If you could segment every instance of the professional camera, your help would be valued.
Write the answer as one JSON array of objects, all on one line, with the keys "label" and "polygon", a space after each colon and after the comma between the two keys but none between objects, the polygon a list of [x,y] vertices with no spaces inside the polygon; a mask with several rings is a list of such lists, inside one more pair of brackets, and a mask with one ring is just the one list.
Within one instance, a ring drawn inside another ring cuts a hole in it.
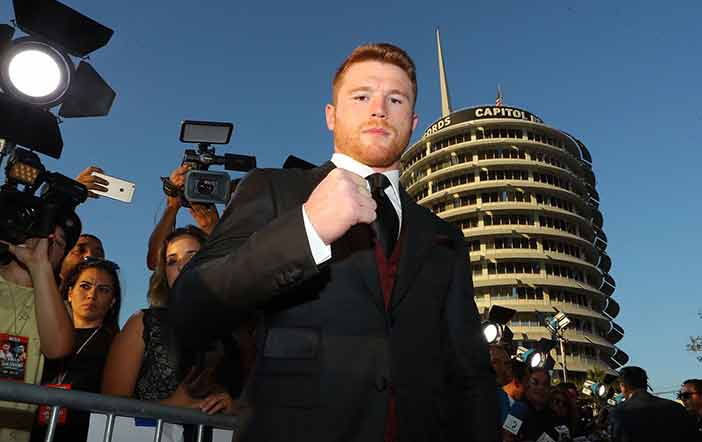
[{"label": "professional camera", "polygon": [[195,121],[187,120],[181,123],[180,141],[186,143],[197,143],[197,150],[191,149],[185,150],[182,163],[192,166],[185,176],[185,184],[181,194],[184,206],[188,207],[190,202],[205,203],[227,203],[233,186],[230,175],[226,172],[208,171],[210,165],[223,165],[225,170],[246,172],[256,167],[256,158],[252,156],[232,154],[217,155],[212,144],[225,144],[229,143],[234,127],[232,123]]},{"label": "professional camera", "polygon": [[[77,205],[85,201],[87,197],[87,188],[78,182],[58,173],[47,171],[42,164],[37,154],[29,150],[18,147],[9,141],[0,139],[0,164],[4,157],[8,157],[5,169],[5,181],[0,190],[0,205],[2,212],[0,219],[0,240],[19,245],[31,237],[45,237],[52,233],[54,226],[60,225],[64,228],[68,245],[76,241],[81,229],[81,223],[74,211]],[[0,253],[0,262],[8,262],[7,248],[1,248]]]}]

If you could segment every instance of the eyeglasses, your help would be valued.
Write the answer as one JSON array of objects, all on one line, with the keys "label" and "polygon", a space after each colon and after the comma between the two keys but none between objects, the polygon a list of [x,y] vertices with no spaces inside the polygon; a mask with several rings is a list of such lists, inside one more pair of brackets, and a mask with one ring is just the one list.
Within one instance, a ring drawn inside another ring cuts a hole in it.
[{"label": "eyeglasses", "polygon": [[701,394],[698,392],[678,392],[677,397],[680,400],[689,400],[692,396],[696,394]]}]

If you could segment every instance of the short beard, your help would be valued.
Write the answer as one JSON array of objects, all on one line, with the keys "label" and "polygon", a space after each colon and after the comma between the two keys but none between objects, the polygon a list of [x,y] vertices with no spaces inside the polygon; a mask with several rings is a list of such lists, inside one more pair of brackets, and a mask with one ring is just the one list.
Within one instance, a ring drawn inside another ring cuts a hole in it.
[{"label": "short beard", "polygon": [[345,131],[341,132],[337,131],[334,132],[334,142],[337,151],[347,155],[369,167],[382,168],[389,168],[399,161],[402,154],[408,145],[411,134],[409,131],[405,136],[397,138],[398,132],[395,128],[383,123],[382,127],[387,130],[392,131],[396,136],[395,140],[391,145],[387,147],[384,155],[368,155],[366,149],[368,148],[361,148],[360,134],[356,132],[349,133]]}]

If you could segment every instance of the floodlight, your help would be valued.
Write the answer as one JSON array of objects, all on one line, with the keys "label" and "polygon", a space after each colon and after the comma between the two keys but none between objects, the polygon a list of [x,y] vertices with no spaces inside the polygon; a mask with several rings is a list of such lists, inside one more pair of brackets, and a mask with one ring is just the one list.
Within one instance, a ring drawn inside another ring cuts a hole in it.
[{"label": "floodlight", "polygon": [[516,313],[516,310],[496,305],[492,305],[487,316],[487,321],[484,321],[482,325],[483,333],[488,344],[496,344],[502,342],[510,342],[513,337],[513,333],[506,324],[513,318]]},{"label": "floodlight", "polygon": [[[13,39],[15,28],[6,24],[0,25],[0,117],[0,137],[17,145],[21,145],[56,158],[60,157],[63,145],[58,126],[58,119],[49,109],[61,104],[58,114],[62,117],[104,116],[108,113],[116,94],[84,59],[90,53],[107,44],[113,34],[112,30],[55,0],[13,0],[16,26],[28,35]],[[71,56],[83,59],[76,68]]]},{"label": "floodlight", "polygon": [[517,358],[532,368],[549,368],[553,368],[555,361],[550,356],[550,351],[555,347],[556,343],[555,341],[543,338],[536,343],[532,349],[528,349],[524,347],[519,347],[517,350]]},{"label": "floodlight", "polygon": [[533,368],[540,367],[544,359],[543,355],[539,352],[534,349],[528,349],[524,347],[518,346],[516,355],[518,360],[525,363],[528,367]]},{"label": "floodlight", "polygon": [[556,310],[556,315],[550,318],[546,322],[546,327],[550,330],[555,334],[557,334],[561,331],[565,329],[571,322],[570,318],[560,311],[554,307],[555,312]]},{"label": "floodlight", "polygon": [[609,388],[606,384],[597,382],[590,380],[586,380],[583,385],[582,393],[588,396],[593,396],[599,399],[605,399],[609,392]]},{"label": "floodlight", "polygon": [[0,88],[5,92],[18,100],[48,109],[58,104],[63,100],[67,93],[73,77],[74,67],[72,61],[64,52],[45,42],[29,37],[23,37],[13,41],[9,48],[5,51],[2,63],[0,67]]}]

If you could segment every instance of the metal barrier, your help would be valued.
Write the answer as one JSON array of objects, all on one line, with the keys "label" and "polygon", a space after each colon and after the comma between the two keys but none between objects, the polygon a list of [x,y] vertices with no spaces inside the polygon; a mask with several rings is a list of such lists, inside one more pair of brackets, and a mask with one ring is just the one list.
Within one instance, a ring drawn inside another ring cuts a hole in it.
[{"label": "metal barrier", "polygon": [[7,401],[28,403],[40,405],[45,404],[51,407],[51,413],[46,435],[46,442],[52,442],[60,408],[64,407],[88,411],[107,415],[107,421],[105,429],[104,442],[111,442],[115,416],[147,418],[157,420],[154,442],[160,442],[164,422],[179,424],[188,424],[197,425],[197,441],[202,442],[204,427],[210,427],[231,430],[235,433],[234,440],[239,430],[239,422],[244,416],[235,417],[219,415],[208,415],[198,410],[164,405],[153,402],[149,402],[103,395],[75,390],[69,391],[29,384],[0,380],[0,400]]}]

